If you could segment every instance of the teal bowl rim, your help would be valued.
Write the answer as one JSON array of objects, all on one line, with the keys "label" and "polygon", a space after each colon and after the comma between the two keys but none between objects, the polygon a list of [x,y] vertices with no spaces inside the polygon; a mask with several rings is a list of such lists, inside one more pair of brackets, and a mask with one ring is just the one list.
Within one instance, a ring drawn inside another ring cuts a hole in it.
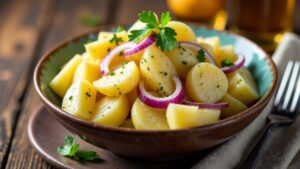
[{"label": "teal bowl rim", "polygon": [[[153,135],[176,134],[180,134],[192,132],[198,132],[202,131],[211,130],[224,127],[243,119],[245,119],[261,109],[263,110],[265,105],[269,102],[275,90],[278,79],[278,73],[277,68],[270,55],[268,54],[261,48],[253,42],[246,38],[227,31],[219,31],[209,28],[205,27],[208,30],[224,33],[231,36],[242,39],[256,48],[261,50],[265,54],[268,64],[271,68],[272,75],[272,79],[271,84],[266,93],[262,98],[253,105],[247,109],[233,116],[220,120],[215,123],[192,128],[179,129],[157,130],[146,130],[125,128],[108,126],[96,124],[76,117],[64,111],[59,107],[50,101],[44,93],[41,88],[40,83],[40,78],[41,72],[44,62],[48,60],[50,55],[52,55],[60,49],[68,45],[69,42],[80,40],[80,38],[93,34],[97,33],[100,31],[108,30],[113,28],[118,25],[105,25],[85,32],[71,38],[68,38],[57,45],[44,54],[39,60],[35,67],[33,79],[35,88],[42,102],[52,108],[55,112],[64,117],[76,123],[80,123],[81,125],[95,129],[104,130],[111,132],[115,132],[121,134],[142,134],[140,135],[148,134]],[[196,28],[204,27],[203,26],[192,24]],[[260,114],[259,113],[255,118]]]}]

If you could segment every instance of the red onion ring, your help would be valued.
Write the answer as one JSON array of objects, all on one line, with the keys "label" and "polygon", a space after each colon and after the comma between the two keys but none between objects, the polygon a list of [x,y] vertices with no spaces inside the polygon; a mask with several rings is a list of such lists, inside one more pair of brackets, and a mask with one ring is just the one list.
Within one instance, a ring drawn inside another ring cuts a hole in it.
[{"label": "red onion ring", "polygon": [[145,104],[152,107],[159,108],[167,108],[170,103],[181,103],[183,100],[185,96],[185,92],[182,83],[178,77],[174,76],[173,75],[173,79],[175,83],[176,87],[175,91],[170,96],[161,98],[153,96],[146,91],[144,87],[144,82],[142,81],[140,82],[138,87],[137,89],[138,95],[141,101]]},{"label": "red onion ring", "polygon": [[179,46],[190,48],[194,49],[198,51],[202,49],[204,52],[206,57],[209,61],[212,64],[216,65],[216,64],[212,55],[203,47],[196,43],[185,41],[181,41],[180,43],[179,41]]},{"label": "red onion ring", "polygon": [[156,41],[155,37],[154,37],[150,35],[151,36],[149,36],[135,47],[130,49],[125,50],[124,53],[125,56],[129,56],[138,52],[150,46],[154,43],[156,42]]},{"label": "red onion ring", "polygon": [[200,108],[209,109],[221,109],[228,108],[229,104],[227,103],[202,103],[194,102],[185,100],[184,99],[182,103],[186,105],[190,105],[197,106]]},{"label": "red onion ring", "polygon": [[109,72],[109,67],[110,63],[114,57],[114,56],[118,55],[118,54],[126,49],[128,49],[133,48],[137,46],[137,44],[132,42],[127,42],[129,43],[125,43],[118,46],[111,50],[108,54],[109,55],[106,55],[100,64],[100,73],[104,76],[108,74]]},{"label": "red onion ring", "polygon": [[239,69],[244,65],[245,61],[245,57],[241,54],[237,54],[238,59],[236,60],[233,66],[225,67],[221,68],[222,71],[227,74],[237,70]]}]

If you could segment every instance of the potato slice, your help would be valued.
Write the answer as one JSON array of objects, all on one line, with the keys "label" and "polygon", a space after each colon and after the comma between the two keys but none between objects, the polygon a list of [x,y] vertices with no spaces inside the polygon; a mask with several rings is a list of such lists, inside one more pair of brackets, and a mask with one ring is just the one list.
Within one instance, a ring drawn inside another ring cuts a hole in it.
[{"label": "potato slice", "polygon": [[196,52],[193,50],[188,48],[180,47],[176,47],[171,51],[166,53],[166,54],[170,60],[171,60],[175,67],[179,75],[182,79],[185,79],[190,69],[199,62],[196,57]]},{"label": "potato slice", "polygon": [[133,124],[136,129],[140,129],[151,130],[151,129],[156,130],[168,129],[169,128],[166,117],[166,110],[164,109],[158,109],[150,107],[141,102],[140,99],[137,98],[134,104],[133,105],[131,112],[131,116]]},{"label": "potato slice", "polygon": [[232,73],[228,75],[229,85],[228,93],[232,96],[247,105],[250,105],[259,98],[259,96],[256,84],[251,74],[248,69],[244,68],[239,69],[239,70]]},{"label": "potato slice", "polygon": [[63,99],[62,104],[62,109],[67,112],[77,117],[84,119],[90,119],[95,106],[97,90],[88,82],[84,80],[82,81],[78,81],[75,83],[71,85]]},{"label": "potato slice", "polygon": [[[98,40],[108,40],[106,39],[111,40],[109,39],[113,38],[115,32],[100,31],[98,35]],[[117,37],[122,38],[122,39],[124,42],[127,41],[127,32],[125,31],[120,31],[122,32],[117,32],[116,35]]]},{"label": "potato slice", "polygon": [[140,69],[142,76],[146,83],[149,88],[153,91],[159,92],[161,95],[165,96],[169,95],[173,93],[175,89],[175,85],[172,79],[173,75],[177,75],[177,74],[176,70],[173,64],[170,60],[160,49],[153,45],[145,49],[145,50],[144,54],[140,62]]},{"label": "potato slice", "polygon": [[172,103],[168,106],[166,114],[167,118],[167,121],[170,127],[170,129],[178,129],[194,127],[210,124],[218,121],[220,116],[220,110],[206,109],[200,109],[196,106],[191,106],[179,104],[174,104]]},{"label": "potato slice", "polygon": [[67,64],[66,63],[60,72],[53,78],[49,85],[53,91],[61,97],[65,97],[64,96],[68,89],[71,85],[72,84],[73,76],[77,67],[81,62],[82,59],[80,55],[76,54]]},{"label": "potato slice", "polygon": [[[89,57],[91,57],[91,60],[96,61],[101,61],[109,52],[110,51],[118,45],[114,42],[110,42],[111,38],[105,38],[107,39],[98,40],[90,43],[86,45],[85,46],[87,52]],[[120,42],[120,44],[127,41],[127,35],[126,31],[122,31],[122,32],[117,33],[117,37],[122,38],[122,42]]]},{"label": "potato slice", "polygon": [[197,38],[195,34],[191,28],[186,24],[182,22],[176,21],[171,21],[165,26],[172,28],[176,31],[177,35],[175,37],[177,41],[187,41],[197,43]]},{"label": "potato slice", "polygon": [[93,83],[97,90],[101,93],[107,96],[117,96],[128,93],[135,88],[138,84],[140,78],[139,71],[139,70],[135,62],[132,61],[126,64],[125,64],[119,68],[107,75],[102,77],[98,80]]},{"label": "potato slice", "polygon": [[220,102],[225,102],[229,104],[229,107],[221,110],[221,116],[222,118],[226,118],[232,116],[241,112],[247,109],[248,107],[244,104],[230,95],[229,94],[225,94],[225,96],[218,102],[222,103]]},{"label": "potato slice", "polygon": [[99,64],[94,63],[89,61],[82,61],[82,62],[77,68],[74,74],[73,81],[73,83],[79,80],[85,80],[91,83],[92,83],[96,80],[100,78],[100,71]]},{"label": "potato slice", "polygon": [[122,96],[114,97],[109,97],[107,96],[103,98],[98,102],[97,103],[94,110],[94,115],[91,121],[98,124],[105,125],[114,126],[118,126],[122,124],[124,122],[128,115],[130,110],[129,105],[128,98],[124,95],[120,95]]},{"label": "potato slice", "polygon": [[217,36],[211,36],[213,37],[202,38],[204,39],[198,38],[198,43],[204,43],[210,45],[213,49],[213,55],[215,56],[219,55],[220,49],[220,38]]},{"label": "potato slice", "polygon": [[220,55],[215,55],[215,58],[214,58],[217,65],[217,66],[222,67],[221,62],[226,59],[227,59],[234,63],[235,62],[237,58],[234,51],[234,47],[231,45],[226,45],[228,46],[224,46],[220,47],[219,54]]},{"label": "potato slice", "polygon": [[193,67],[190,71],[187,76],[186,83],[186,88],[187,92],[192,99],[198,102],[210,103],[214,103],[221,99],[226,93],[228,88],[228,81],[226,75],[217,67],[209,63],[207,63],[201,62],[203,63],[199,63]]},{"label": "potato slice", "polygon": [[120,126],[120,127],[129,128],[133,128],[134,130],[134,126],[133,123],[131,119],[126,119]]}]

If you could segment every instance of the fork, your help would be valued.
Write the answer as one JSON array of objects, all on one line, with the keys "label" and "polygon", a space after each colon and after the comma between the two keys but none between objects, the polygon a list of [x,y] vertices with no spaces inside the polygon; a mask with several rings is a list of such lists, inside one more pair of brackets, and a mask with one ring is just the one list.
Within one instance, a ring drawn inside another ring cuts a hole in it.
[{"label": "fork", "polygon": [[300,88],[300,61],[292,61],[290,60],[287,65],[279,87],[274,100],[272,109],[272,113],[269,114],[267,119],[268,123],[267,124],[262,131],[255,141],[255,143],[251,149],[251,151],[246,157],[240,164],[237,168],[244,169],[255,169],[258,167],[259,161],[264,150],[270,138],[271,131],[274,126],[292,124],[295,120],[298,114],[300,105],[299,106]]}]

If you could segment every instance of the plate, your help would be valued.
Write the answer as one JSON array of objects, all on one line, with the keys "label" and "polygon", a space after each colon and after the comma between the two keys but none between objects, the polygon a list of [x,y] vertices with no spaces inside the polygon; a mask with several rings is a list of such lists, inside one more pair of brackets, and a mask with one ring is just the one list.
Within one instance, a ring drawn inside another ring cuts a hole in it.
[{"label": "plate", "polygon": [[[189,168],[203,157],[208,151],[201,152],[201,154],[196,154],[192,156],[174,161],[156,162],[137,161],[118,156],[106,150],[99,148],[88,143],[82,140],[78,137],[71,133],[66,129],[55,119],[50,114],[45,107],[39,107],[31,116],[28,125],[28,133],[29,139],[32,145],[41,156],[47,161],[51,164],[55,166],[60,168],[93,169],[97,168],[106,169],[152,169],[183,168]],[[99,154],[102,161],[96,163],[88,162],[79,162],[63,156],[59,155],[56,148],[64,144],[64,138],[69,135],[73,136],[80,145],[80,150],[90,150],[95,151]]]}]

